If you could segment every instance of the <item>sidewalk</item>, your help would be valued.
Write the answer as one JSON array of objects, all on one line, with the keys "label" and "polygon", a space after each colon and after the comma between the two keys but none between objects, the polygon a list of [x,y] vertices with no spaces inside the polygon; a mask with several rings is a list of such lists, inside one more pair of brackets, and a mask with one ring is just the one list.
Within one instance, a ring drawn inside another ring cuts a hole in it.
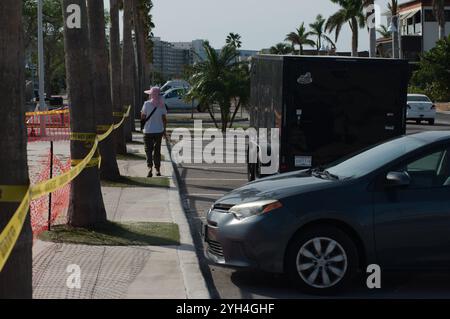
[{"label": "sidewalk", "polygon": [[[162,173],[170,178],[170,188],[126,188],[102,187],[104,199],[109,221],[123,221],[172,222],[178,224],[180,231],[180,246],[148,246],[142,247],[129,246],[121,247],[60,244],[36,241],[33,248],[33,298],[149,298],[194,299],[210,297],[199,266],[187,220],[180,202],[179,192],[173,181],[175,177],[167,148],[163,143],[162,152],[166,159],[162,164]],[[147,171],[145,161],[141,160],[120,161],[119,166],[122,175],[133,176],[146,176]],[[81,289],[69,289],[65,283],[70,275],[66,270],[70,264],[79,265],[81,270]],[[144,145],[128,145],[129,152],[144,153]],[[142,142],[142,135],[135,134],[134,139]]]}]

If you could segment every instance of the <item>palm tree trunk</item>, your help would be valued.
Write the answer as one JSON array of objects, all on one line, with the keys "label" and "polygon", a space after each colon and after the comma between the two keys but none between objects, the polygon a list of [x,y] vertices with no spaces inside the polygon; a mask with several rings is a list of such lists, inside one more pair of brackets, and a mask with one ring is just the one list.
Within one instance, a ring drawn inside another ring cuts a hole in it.
[{"label": "palm tree trunk", "polygon": [[393,25],[397,31],[393,32],[392,36],[393,38],[392,48],[393,52],[393,58],[398,59],[399,57],[399,42],[398,23],[398,17],[393,15],[392,20]]},{"label": "palm tree trunk", "polygon": [[365,5],[367,10],[366,21],[367,24],[369,29],[369,56],[372,58],[376,57],[376,36],[375,15],[375,1],[373,0],[369,0],[368,2],[367,0]]},{"label": "palm tree trunk", "polygon": [[369,54],[370,52],[370,57],[374,58],[375,56],[376,58],[376,28],[374,27],[369,29],[370,47]]},{"label": "palm tree trunk", "polygon": [[445,20],[443,24],[439,24],[439,39],[441,40],[445,39],[445,22],[446,24]]},{"label": "palm tree trunk", "polygon": [[[88,0],[88,10],[91,57],[93,65],[93,74],[94,96],[96,116],[97,131],[103,134],[110,125],[113,124],[113,111],[110,86],[109,63],[109,58],[106,43],[104,11],[104,5],[102,1],[94,0]],[[102,178],[109,179],[117,179],[120,175],[117,163],[113,137],[111,135],[100,144],[101,163],[100,174]]]},{"label": "palm tree trunk", "polygon": [[[0,135],[0,165],[1,169],[0,180],[0,185],[17,185],[24,186],[29,185],[27,158],[27,151],[26,130],[24,126],[25,101],[24,96],[25,87],[23,38],[22,29],[22,1],[12,0],[1,0],[0,5],[0,15],[4,18],[0,19],[0,124]],[[32,235],[30,217],[28,213],[24,225],[24,226],[9,258],[0,274],[0,299],[11,298],[25,298],[30,299],[32,295]],[[20,204],[17,202],[0,202],[0,233],[4,228]]]},{"label": "palm tree trunk", "polygon": [[299,48],[299,55],[303,55],[303,45],[300,45]]},{"label": "palm tree trunk", "polygon": [[358,23],[356,19],[357,18],[352,18],[351,22],[352,38],[352,56],[354,57],[358,57],[358,38],[359,34],[358,29]]},{"label": "palm tree trunk", "polygon": [[[123,111],[123,105],[121,95],[122,95],[121,74],[121,62],[122,58],[121,53],[119,20],[119,0],[110,0],[110,18],[111,22],[110,33],[110,60],[111,82],[111,92],[113,108],[114,112],[119,113]],[[125,133],[124,124],[120,128],[114,131],[114,136],[116,153],[124,155],[128,152],[127,151],[125,140]],[[115,122],[119,121],[121,117],[117,116],[115,117]]]},{"label": "palm tree trunk", "polygon": [[[88,27],[87,20],[87,12],[85,0],[62,0],[62,6],[64,18],[64,38],[66,57],[66,70],[71,109],[70,116],[72,133],[92,134],[96,133],[95,109],[91,60],[89,49]],[[83,170],[80,174],[72,183],[71,187],[68,213],[69,225],[76,227],[85,227],[106,221],[106,214],[100,185],[99,170],[96,164]],[[83,159],[89,152],[92,144],[77,140],[71,140],[71,157],[73,161]],[[66,12],[69,5],[76,5],[80,7],[81,21],[81,28],[67,28],[67,18],[71,15]]]},{"label": "palm tree trunk", "polygon": [[[134,26],[136,42],[136,48],[137,72],[137,91],[136,89],[137,106],[142,106],[144,102],[143,92],[145,89],[145,66],[146,62],[145,45],[145,40],[144,29],[142,23],[141,13],[139,9],[139,0],[133,0],[134,4],[134,8],[133,12],[134,16]],[[140,116],[140,107],[135,107],[135,116],[138,117]]]},{"label": "palm tree trunk", "polygon": [[123,24],[123,45],[122,68],[122,100],[125,106],[131,105],[131,109],[129,118],[125,124],[125,137],[127,141],[132,141],[132,121],[134,124],[134,121],[135,88],[134,87],[135,65],[134,50],[132,36],[132,19],[133,5],[132,1],[124,1],[123,4],[124,9]]}]

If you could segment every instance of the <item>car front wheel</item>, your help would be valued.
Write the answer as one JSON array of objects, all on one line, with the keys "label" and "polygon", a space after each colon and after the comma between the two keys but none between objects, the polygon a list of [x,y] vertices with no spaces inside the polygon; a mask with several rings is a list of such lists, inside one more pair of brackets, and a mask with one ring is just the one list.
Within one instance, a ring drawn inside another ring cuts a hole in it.
[{"label": "car front wheel", "polygon": [[358,263],[358,257],[356,248],[352,241],[344,232],[337,228],[330,226],[324,226],[310,229],[298,235],[289,246],[286,259],[287,273],[300,289],[306,292],[316,294],[333,294],[350,283],[357,273]]}]

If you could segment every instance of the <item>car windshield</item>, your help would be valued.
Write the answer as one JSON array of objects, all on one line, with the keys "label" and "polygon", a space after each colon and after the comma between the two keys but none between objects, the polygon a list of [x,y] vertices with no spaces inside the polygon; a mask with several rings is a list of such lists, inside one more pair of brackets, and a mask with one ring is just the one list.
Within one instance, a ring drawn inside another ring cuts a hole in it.
[{"label": "car windshield", "polygon": [[408,96],[407,100],[409,101],[407,102],[431,102],[429,98],[425,96]]},{"label": "car windshield", "polygon": [[342,160],[330,165],[326,170],[331,174],[337,176],[341,179],[361,177],[374,171],[402,156],[424,145],[425,143],[422,139],[412,136],[408,136],[392,140],[368,149],[353,156]]}]

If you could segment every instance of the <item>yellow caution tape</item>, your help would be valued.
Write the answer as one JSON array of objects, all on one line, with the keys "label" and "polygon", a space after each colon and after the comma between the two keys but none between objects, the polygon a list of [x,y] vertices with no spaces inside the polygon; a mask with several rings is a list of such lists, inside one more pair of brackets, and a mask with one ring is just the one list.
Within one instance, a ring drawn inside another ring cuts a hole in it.
[{"label": "yellow caution tape", "polygon": [[20,203],[23,199],[24,195],[28,190],[29,186],[15,185],[0,185],[0,202],[16,202]]},{"label": "yellow caution tape", "polygon": [[130,109],[131,111],[131,106],[127,106],[125,109],[127,110],[123,112],[113,112],[113,117],[128,117],[129,115]]},{"label": "yellow caution tape", "polygon": [[96,139],[97,135],[96,133],[87,133],[71,132],[70,135],[70,140],[73,141],[94,142],[93,141]]},{"label": "yellow caution tape", "polygon": [[61,110],[47,111],[29,112],[25,113],[26,116],[34,116],[51,115],[63,114],[67,114],[69,113],[69,109],[64,109],[66,110]]},{"label": "yellow caution tape", "polygon": [[[96,157],[94,157],[89,161],[85,167],[87,168],[94,167],[99,167],[100,160],[100,156]],[[71,161],[71,166],[76,166],[81,163],[84,159],[81,160],[73,159]]]},{"label": "yellow caution tape", "polygon": [[97,150],[98,143],[98,139],[96,139],[88,155],[69,171],[51,179],[32,186],[31,189],[31,196],[32,200],[36,199],[45,195],[53,192],[63,187],[72,181],[76,177],[80,174],[83,169],[90,163],[94,155]]},{"label": "yellow caution tape", "polygon": [[116,126],[112,125],[106,130],[106,132],[100,135],[98,135],[98,139],[100,143],[101,142],[107,138],[112,132],[114,129],[115,131],[115,127]]},{"label": "yellow caution tape", "polygon": [[[101,161],[101,156],[95,157],[99,142],[107,138],[116,127],[116,125],[111,125],[108,129],[106,133],[98,136],[94,134],[94,136],[90,133],[73,133],[74,140],[78,140],[92,142],[92,146],[89,152],[85,158],[81,160],[72,160],[76,165],[67,172],[48,180],[29,187],[19,186],[0,186],[0,201],[17,202],[21,202],[13,216],[0,234],[0,273],[9,257],[19,236],[29,209],[30,201],[36,199],[53,192],[65,186],[78,176],[86,167],[100,165]],[[125,117],[129,116],[130,106],[127,111],[123,116],[121,123],[123,123]]]},{"label": "yellow caution tape", "polygon": [[118,129],[123,123],[125,119],[126,118],[122,118],[122,120],[118,123],[114,125],[114,130]]},{"label": "yellow caution tape", "polygon": [[97,125],[96,129],[97,131],[97,133],[103,133],[108,131],[111,126],[112,125]]},{"label": "yellow caution tape", "polygon": [[19,206],[14,214],[6,226],[0,234],[0,273],[7,261],[21,232],[23,225],[29,209],[30,201],[30,193],[28,189],[25,194]]}]

